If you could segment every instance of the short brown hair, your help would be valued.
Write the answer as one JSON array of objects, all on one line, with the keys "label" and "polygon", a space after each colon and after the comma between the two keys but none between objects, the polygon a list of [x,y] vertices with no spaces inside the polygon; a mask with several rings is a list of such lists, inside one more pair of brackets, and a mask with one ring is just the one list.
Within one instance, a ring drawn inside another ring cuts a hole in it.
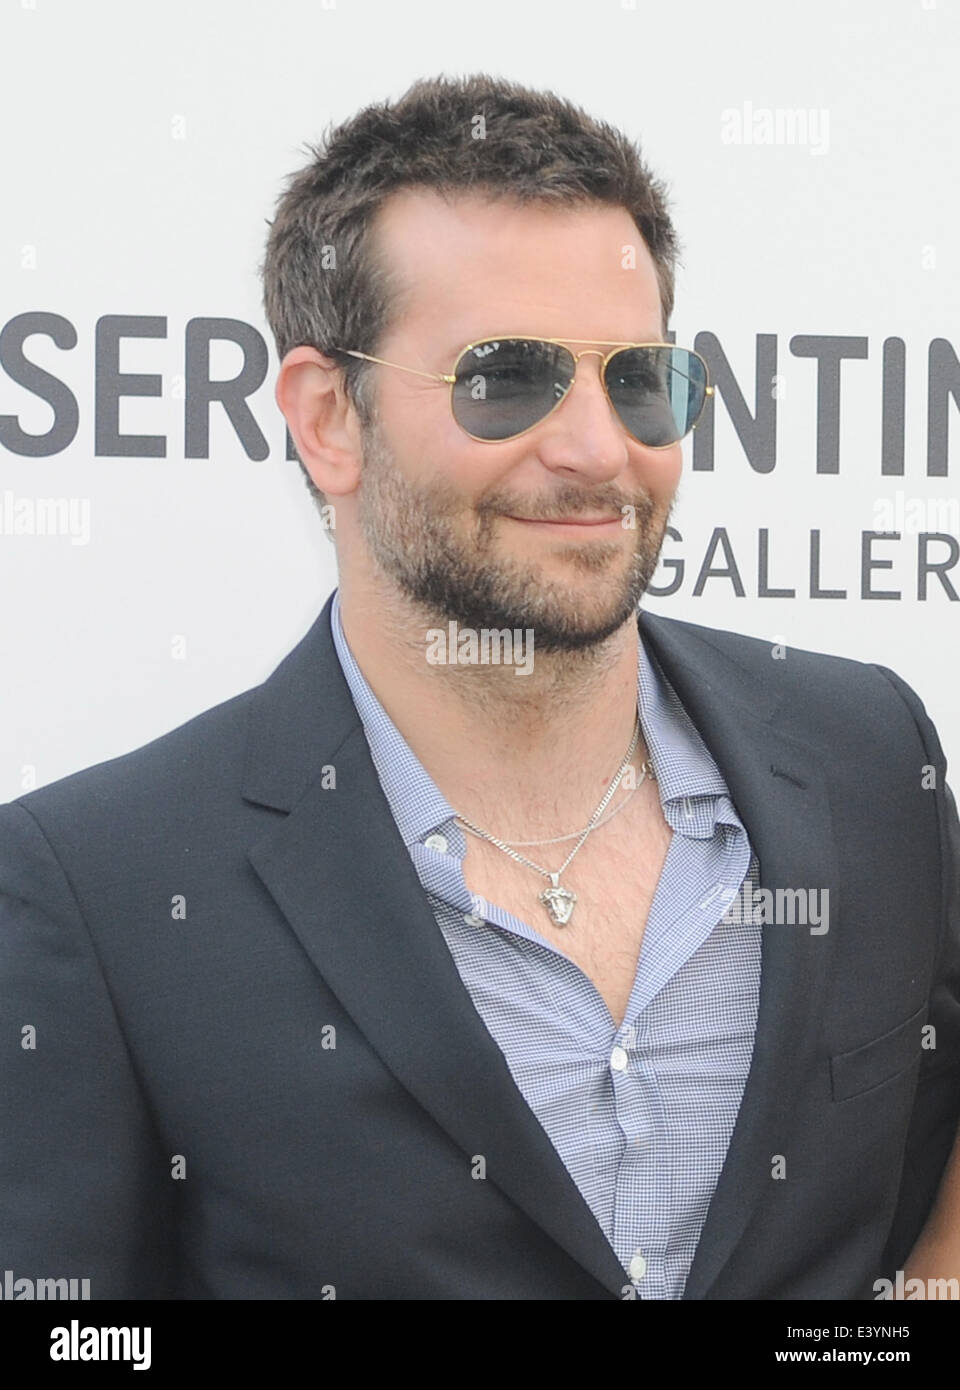
[{"label": "short brown hair", "polygon": [[[281,360],[292,347],[307,344],[343,363],[345,389],[364,426],[372,421],[375,408],[367,387],[370,364],[337,351],[344,347],[374,354],[399,305],[385,267],[376,256],[369,234],[373,218],[388,196],[401,188],[424,187],[444,193],[479,192],[520,203],[567,205],[598,203],[622,206],[630,213],[655,262],[665,331],[674,307],[674,267],[680,246],[667,209],[665,185],[646,167],[638,144],[560,96],[481,73],[459,78],[438,77],[416,81],[398,101],[373,104],[326,132],[319,143],[305,145],[312,162],[290,176],[277,204],[261,266],[265,311]],[[311,492],[320,505],[327,501],[303,469]],[[484,138],[475,137],[481,117]]]}]

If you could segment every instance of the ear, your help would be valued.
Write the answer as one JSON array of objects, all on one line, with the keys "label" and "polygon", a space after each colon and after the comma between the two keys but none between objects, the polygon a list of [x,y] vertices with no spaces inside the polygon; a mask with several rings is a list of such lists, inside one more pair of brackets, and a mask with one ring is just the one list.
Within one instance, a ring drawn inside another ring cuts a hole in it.
[{"label": "ear", "polygon": [[344,390],[341,367],[331,358],[304,344],[290,350],[282,360],[275,388],[275,399],[286,420],[300,458],[316,487],[329,496],[344,496],[353,491],[359,482],[362,457],[360,427],[356,413]]}]

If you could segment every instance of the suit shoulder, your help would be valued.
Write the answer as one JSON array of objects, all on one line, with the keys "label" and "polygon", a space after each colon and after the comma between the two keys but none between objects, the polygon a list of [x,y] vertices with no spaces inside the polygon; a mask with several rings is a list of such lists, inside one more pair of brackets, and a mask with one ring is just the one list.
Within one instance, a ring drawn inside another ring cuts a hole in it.
[{"label": "suit shoulder", "polygon": [[923,713],[922,699],[903,677],[879,663],[786,644],[732,630],[713,627],[645,612],[640,624],[662,641],[668,632],[681,639],[688,655],[695,663],[699,643],[733,664],[750,686],[777,700],[782,716],[800,728],[808,724],[824,734],[836,736],[846,726],[908,735],[912,742]]},{"label": "suit shoulder", "polygon": [[[755,636],[744,632],[701,624],[660,614],[644,612],[642,622],[661,627],[668,627],[709,644],[728,656],[769,660],[771,653],[778,644],[768,638]],[[855,660],[811,649],[789,646],[788,651],[827,662],[850,662],[854,665],[866,664]]]},{"label": "suit shoulder", "polygon": [[18,797],[13,803],[29,812],[41,825],[97,820],[99,815],[122,816],[139,804],[151,806],[154,810],[183,803],[188,799],[239,784],[249,708],[259,686],[254,686],[191,717],[182,724],[125,753],[81,769]]}]

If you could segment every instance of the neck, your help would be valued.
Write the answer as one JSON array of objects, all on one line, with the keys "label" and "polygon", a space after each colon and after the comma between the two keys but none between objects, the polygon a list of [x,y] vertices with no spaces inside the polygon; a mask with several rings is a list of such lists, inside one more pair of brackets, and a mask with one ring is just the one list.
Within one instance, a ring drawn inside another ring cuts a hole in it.
[{"label": "neck", "polygon": [[[637,707],[638,628],[634,617],[597,646],[572,652],[538,652],[529,674],[517,675],[517,665],[452,662],[433,664],[427,659],[427,628],[448,632],[448,621],[425,613],[396,592],[367,578],[340,583],[341,622],[352,654],[381,705],[445,797],[458,812],[504,838],[563,833],[587,822],[615,775],[631,743]],[[641,734],[632,762],[637,768],[648,755]]]}]

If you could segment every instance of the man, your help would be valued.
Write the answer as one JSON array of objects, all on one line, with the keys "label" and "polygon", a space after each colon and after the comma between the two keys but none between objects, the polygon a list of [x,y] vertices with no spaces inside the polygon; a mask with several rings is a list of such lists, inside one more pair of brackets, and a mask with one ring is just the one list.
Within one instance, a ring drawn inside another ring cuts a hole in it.
[{"label": "man", "polygon": [[628,140],[557,98],[484,77],[419,83],[399,103],[369,108],[335,131],[283,194],[264,256],[265,306],[282,361],[276,395],[335,544],[340,584],[305,637],[268,680],[143,748],[0,807],[4,1013],[7,1017],[1,1247],[15,1270],[90,1278],[92,1298],[675,1299],[867,1298],[908,1256],[938,1192],[960,1113],[960,829],[938,737],[916,694],[892,671],[636,611],[654,571],[681,470],[681,440],[710,401],[702,362],[667,336],[677,244],[662,190]]}]

